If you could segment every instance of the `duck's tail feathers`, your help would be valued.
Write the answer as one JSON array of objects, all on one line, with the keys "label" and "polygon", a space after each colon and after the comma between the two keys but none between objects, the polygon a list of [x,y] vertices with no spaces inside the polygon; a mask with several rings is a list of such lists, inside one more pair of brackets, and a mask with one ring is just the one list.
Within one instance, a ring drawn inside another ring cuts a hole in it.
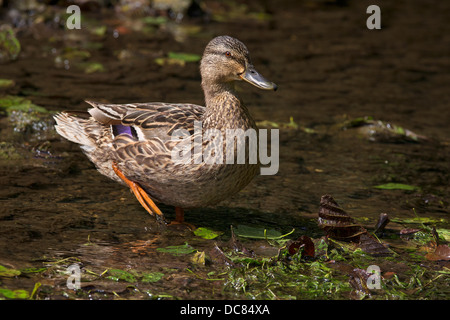
[{"label": "duck's tail feathers", "polygon": [[88,147],[96,147],[95,139],[97,128],[92,127],[92,122],[88,119],[84,119],[67,112],[62,112],[55,115],[54,118],[56,122],[55,128],[58,134],[59,134],[68,140],[79,144]]}]

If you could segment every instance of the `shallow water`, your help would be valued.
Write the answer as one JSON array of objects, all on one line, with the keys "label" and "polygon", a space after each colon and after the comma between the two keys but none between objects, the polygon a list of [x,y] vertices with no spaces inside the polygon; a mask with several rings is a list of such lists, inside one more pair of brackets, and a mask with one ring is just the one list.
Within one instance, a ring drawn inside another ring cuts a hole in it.
[{"label": "shallow water", "polygon": [[[450,4],[444,1],[382,4],[382,30],[370,31],[365,27],[365,2],[348,1],[348,7],[326,2],[267,1],[266,7],[257,2],[248,4],[247,12],[267,12],[271,19],[255,19],[248,15],[206,21],[186,17],[179,23],[172,22],[151,32],[134,31],[129,19],[120,18],[110,9],[86,12],[86,26],[79,31],[57,29],[52,23],[31,25],[17,32],[23,50],[16,61],[1,65],[0,77],[14,80],[16,85],[4,92],[25,97],[52,112],[66,110],[86,110],[85,99],[116,103],[157,101],[203,103],[197,63],[161,66],[153,61],[171,51],[201,54],[206,43],[215,35],[228,34],[237,37],[248,46],[255,66],[264,76],[279,85],[278,92],[264,92],[244,84],[239,86],[241,95],[256,120],[288,123],[291,116],[299,128],[285,126],[280,129],[280,167],[276,176],[259,176],[240,193],[214,207],[186,211],[186,220],[198,227],[205,227],[225,233],[219,240],[204,240],[183,227],[161,227],[145,211],[127,189],[98,174],[76,145],[62,139],[53,131],[51,115],[40,116],[40,126],[25,130],[16,130],[19,122],[9,117],[0,117],[2,152],[0,164],[0,265],[16,269],[47,266],[53,261],[59,261],[58,270],[76,262],[98,275],[110,268],[165,273],[165,281],[139,287],[140,293],[126,293],[127,283],[102,280],[86,283],[86,288],[93,288],[89,298],[114,298],[112,292],[122,292],[125,297],[144,298],[166,295],[177,298],[242,298],[245,294],[222,290],[223,282],[206,281],[185,270],[192,268],[191,256],[175,256],[155,249],[187,243],[199,251],[211,252],[214,244],[229,240],[230,226],[250,225],[277,230],[284,234],[295,228],[294,235],[306,234],[315,238],[322,236],[316,222],[320,196],[330,194],[351,215],[366,226],[373,227],[380,213],[385,212],[392,218],[428,217],[440,221],[439,228],[448,228],[450,167],[449,86]],[[380,138],[358,127],[343,128],[345,120],[367,116],[397,125],[428,138],[415,142],[389,135]],[[57,273],[38,278],[42,285],[39,298],[64,298],[65,277]],[[2,286],[31,290],[37,278],[31,276],[2,280]],[[417,190],[379,190],[373,186],[393,182],[416,186]],[[105,71],[86,73],[78,64],[85,61],[102,63]],[[67,64],[60,60],[69,47],[90,52],[87,59],[66,55]],[[267,255],[274,253],[256,240],[246,245]],[[196,271],[200,274],[221,270],[223,266],[214,264]],[[204,3],[212,13],[222,12],[220,5],[213,1]],[[94,36],[89,30],[106,25],[106,33]],[[174,208],[161,205],[169,220],[174,218]],[[392,221],[388,228],[399,231],[403,226]]]}]

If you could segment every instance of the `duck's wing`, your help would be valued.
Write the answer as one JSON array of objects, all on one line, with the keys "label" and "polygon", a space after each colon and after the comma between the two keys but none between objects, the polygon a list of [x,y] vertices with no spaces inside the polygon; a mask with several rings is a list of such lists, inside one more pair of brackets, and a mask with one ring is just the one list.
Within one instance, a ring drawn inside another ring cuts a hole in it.
[{"label": "duck's wing", "polygon": [[108,125],[120,125],[134,127],[139,135],[142,134],[138,140],[149,139],[156,136],[164,139],[163,135],[169,136],[177,129],[183,129],[188,130],[192,135],[194,128],[194,121],[199,121],[205,111],[205,107],[193,104],[181,104],[157,102],[153,103],[112,104],[105,104],[89,101],[85,101],[94,107],[88,111],[94,119],[99,122]]},{"label": "duck's wing", "polygon": [[164,143],[161,139],[155,137],[145,141],[138,141],[126,134],[121,134],[115,138],[113,142],[114,154],[115,159],[121,163],[126,163],[132,167],[128,168],[123,168],[127,176],[132,176],[135,174],[139,175],[143,172],[147,173],[157,168],[161,169],[165,164],[170,162],[171,156],[168,143]]},{"label": "duck's wing", "polygon": [[178,143],[170,138],[175,129],[183,129],[188,131],[190,135],[194,135],[194,121],[200,121],[202,116],[205,111],[205,107],[193,104],[149,103],[117,104],[104,104],[86,101],[94,107],[88,111],[94,120],[105,125],[110,125],[113,135],[112,145],[114,158],[120,163],[127,163],[121,169],[127,177],[132,178],[139,182],[139,176],[144,172],[148,173],[172,165],[171,156],[171,150]]}]

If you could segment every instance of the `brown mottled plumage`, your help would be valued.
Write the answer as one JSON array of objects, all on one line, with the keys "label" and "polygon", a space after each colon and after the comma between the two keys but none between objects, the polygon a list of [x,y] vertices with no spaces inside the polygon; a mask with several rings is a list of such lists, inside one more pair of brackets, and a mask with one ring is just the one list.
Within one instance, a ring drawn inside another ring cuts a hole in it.
[{"label": "brown mottled plumage", "polygon": [[[185,129],[192,135],[194,131],[194,121],[201,121],[203,132],[208,129],[220,129],[224,136],[226,129],[258,129],[244,104],[238,97],[234,88],[235,81],[244,80],[262,89],[276,90],[276,85],[266,80],[258,74],[251,63],[248,50],[242,42],[229,36],[222,36],[212,39],[205,49],[200,66],[202,85],[205,96],[206,107],[192,104],[148,103],[114,104],[104,104],[87,101],[93,108],[89,110],[89,117],[82,117],[66,112],[62,112],[55,116],[57,132],[67,139],[80,144],[83,151],[96,166],[99,172],[118,182],[124,183],[113,169],[114,164],[126,178],[140,185],[151,198],[159,202],[181,208],[199,207],[214,204],[229,197],[243,188],[257,175],[259,164],[226,164],[224,160],[222,164],[193,163],[183,164],[172,161],[171,152],[178,142],[171,140],[171,134],[178,129]],[[129,127],[130,133],[114,133],[119,126]],[[207,147],[209,141],[204,141],[203,148]],[[190,140],[194,141],[195,135]]]}]

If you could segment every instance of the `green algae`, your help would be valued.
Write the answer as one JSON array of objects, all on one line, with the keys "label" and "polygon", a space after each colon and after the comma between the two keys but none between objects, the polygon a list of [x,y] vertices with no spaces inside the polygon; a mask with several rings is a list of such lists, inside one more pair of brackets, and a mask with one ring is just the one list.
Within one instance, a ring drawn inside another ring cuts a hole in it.
[{"label": "green algae", "polygon": [[7,95],[0,97],[0,113],[7,115],[11,115],[15,111],[28,112],[47,113],[48,111],[43,107],[37,105],[33,103],[29,100],[23,97]]}]

